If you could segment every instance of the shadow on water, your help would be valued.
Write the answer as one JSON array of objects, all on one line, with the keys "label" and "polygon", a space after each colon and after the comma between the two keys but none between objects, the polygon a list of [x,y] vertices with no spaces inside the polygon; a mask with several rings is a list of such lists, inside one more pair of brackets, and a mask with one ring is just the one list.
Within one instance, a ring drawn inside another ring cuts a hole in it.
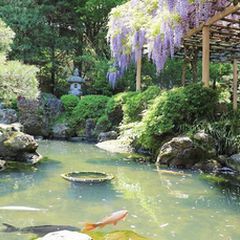
[{"label": "shadow on water", "polygon": [[67,194],[68,194],[69,198],[81,199],[81,200],[90,202],[95,201],[93,202],[102,201],[110,201],[114,200],[119,197],[119,195],[114,189],[113,185],[110,183],[98,183],[94,184],[86,183],[70,183],[69,186]]},{"label": "shadow on water", "polygon": [[44,181],[46,177],[50,176],[51,172],[52,169],[56,169],[61,167],[61,162],[55,161],[57,160],[44,159],[43,161],[35,165],[34,166],[15,162],[17,163],[12,162],[8,164],[6,169],[5,170],[0,172],[0,196],[3,196],[8,194],[12,194],[13,190],[15,192],[19,192],[24,191],[29,188],[38,185],[43,181]]},{"label": "shadow on water", "polygon": [[222,197],[221,198],[218,203],[225,206],[234,207],[234,211],[235,210],[240,213],[240,177],[238,176],[231,175],[227,174],[229,175],[203,175],[200,179],[207,180],[209,184],[220,191]]},{"label": "shadow on water", "polygon": [[141,168],[148,169],[153,165],[151,164],[142,164],[140,168],[140,163],[138,163],[132,159],[126,158],[119,158],[117,159],[108,159],[102,160],[100,161],[96,159],[93,159],[86,161],[90,164],[103,166],[102,165],[108,166],[125,167],[131,169],[129,168],[135,169],[137,164],[139,170]]},{"label": "shadow on water", "polygon": [[221,191],[226,198],[226,202],[228,205],[235,206],[239,213],[240,211],[240,177],[238,176],[234,176],[228,175],[223,178],[227,180],[228,181],[224,181],[219,184],[219,189],[220,187]]}]

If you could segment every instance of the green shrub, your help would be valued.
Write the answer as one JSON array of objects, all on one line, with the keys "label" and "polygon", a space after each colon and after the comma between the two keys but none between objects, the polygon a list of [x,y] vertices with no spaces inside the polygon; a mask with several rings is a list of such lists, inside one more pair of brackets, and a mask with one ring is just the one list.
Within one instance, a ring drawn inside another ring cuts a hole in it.
[{"label": "green shrub", "polygon": [[105,114],[107,115],[109,120],[112,124],[113,127],[115,127],[119,125],[122,122],[123,118],[123,107],[127,100],[133,96],[134,96],[138,93],[134,92],[123,92],[125,93],[120,93],[115,95],[110,98],[106,106]]},{"label": "green shrub", "polygon": [[38,73],[38,68],[34,66],[22,64],[21,62],[15,61],[8,61],[3,64],[0,64],[0,98],[5,101],[4,102],[8,103],[12,99],[19,97],[17,96],[22,96],[28,99],[35,99],[38,95],[39,94],[38,87],[38,81],[36,77],[37,71]]},{"label": "green shrub", "polygon": [[10,108],[15,110],[18,111],[18,107],[17,100],[18,99],[14,98],[12,99],[7,102],[6,102],[5,106],[6,108]]},{"label": "green shrub", "polygon": [[107,115],[105,114],[103,115],[99,118],[98,119],[96,124],[96,128],[95,129],[97,133],[110,131],[112,127],[112,124],[109,119]]},{"label": "green shrub", "polygon": [[108,100],[109,102],[109,97],[100,95],[90,95],[83,97],[79,102],[77,106],[73,109],[71,117],[71,120],[72,124],[76,125],[79,124],[83,124],[86,119],[91,118],[97,121],[98,118],[102,116],[105,112],[106,107]]},{"label": "green shrub", "polygon": [[78,105],[80,98],[74,95],[69,94],[71,95],[63,95],[61,98],[61,100],[63,104],[65,111],[70,112]]},{"label": "green shrub", "polygon": [[142,92],[137,93],[127,98],[126,103],[125,103],[123,108],[124,114],[124,123],[128,123],[132,122],[139,121],[142,119],[142,115],[143,111],[147,109],[149,105],[160,93],[160,88],[155,86],[151,86],[146,90]]},{"label": "green shrub", "polygon": [[218,95],[217,92],[209,88],[205,88],[200,85],[190,85],[186,87],[177,88],[167,91],[163,92],[160,96],[156,98],[144,117],[139,141],[143,146],[154,150],[160,143],[162,136],[166,134],[172,134],[179,133],[182,125],[189,124],[193,124],[196,120],[209,119],[213,118],[214,109],[218,99]]}]

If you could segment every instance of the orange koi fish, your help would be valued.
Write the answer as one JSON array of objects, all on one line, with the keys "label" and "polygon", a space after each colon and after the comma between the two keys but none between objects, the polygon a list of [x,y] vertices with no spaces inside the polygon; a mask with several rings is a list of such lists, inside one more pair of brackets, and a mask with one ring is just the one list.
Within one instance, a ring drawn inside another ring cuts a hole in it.
[{"label": "orange koi fish", "polygon": [[82,231],[85,232],[93,230],[98,227],[102,228],[107,225],[111,224],[116,225],[119,221],[124,220],[125,220],[126,216],[127,216],[128,212],[127,210],[121,210],[116,212],[115,212],[111,214],[112,215],[106,217],[99,222],[95,223],[85,223]]}]

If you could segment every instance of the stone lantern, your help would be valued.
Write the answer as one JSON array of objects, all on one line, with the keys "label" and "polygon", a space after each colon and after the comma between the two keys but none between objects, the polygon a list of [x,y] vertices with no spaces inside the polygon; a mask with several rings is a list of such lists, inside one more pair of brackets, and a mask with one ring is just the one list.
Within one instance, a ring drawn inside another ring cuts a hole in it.
[{"label": "stone lantern", "polygon": [[81,83],[84,83],[85,81],[84,79],[79,76],[79,71],[77,67],[74,71],[73,75],[69,77],[70,78],[66,81],[69,83],[70,83],[70,89],[69,94],[76,95],[74,96],[78,96],[82,95],[81,87]]}]

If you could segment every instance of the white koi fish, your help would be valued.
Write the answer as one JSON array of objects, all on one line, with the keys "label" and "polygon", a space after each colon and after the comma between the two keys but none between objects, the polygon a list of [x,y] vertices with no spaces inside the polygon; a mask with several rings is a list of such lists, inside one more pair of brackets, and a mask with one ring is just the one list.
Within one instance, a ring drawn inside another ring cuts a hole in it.
[{"label": "white koi fish", "polygon": [[42,209],[30,207],[22,206],[2,206],[1,208],[0,206],[0,210],[16,211],[47,211],[47,209]]}]

